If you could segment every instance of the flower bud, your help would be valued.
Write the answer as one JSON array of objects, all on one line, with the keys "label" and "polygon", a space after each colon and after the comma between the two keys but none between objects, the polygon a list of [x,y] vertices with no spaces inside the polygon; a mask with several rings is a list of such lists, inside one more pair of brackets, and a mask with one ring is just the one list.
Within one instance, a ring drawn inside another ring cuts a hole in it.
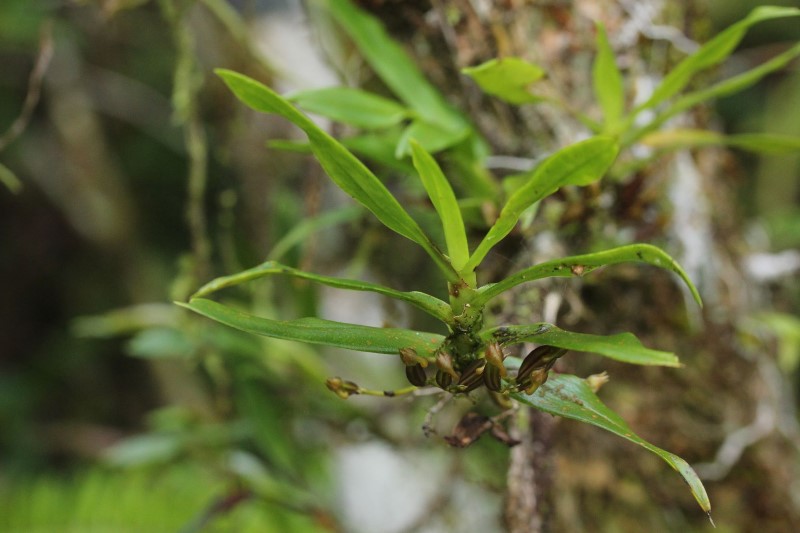
[{"label": "flower bud", "polygon": [[482,375],[486,365],[486,361],[482,359],[477,359],[466,366],[462,372],[460,378],[457,383],[461,392],[469,392],[477,388],[483,384]]},{"label": "flower bud", "polygon": [[424,369],[428,364],[428,360],[424,358],[419,356],[416,351],[412,348],[401,348],[399,351],[401,360],[405,366],[421,365]]},{"label": "flower bud", "polygon": [[452,357],[448,352],[440,351],[436,353],[435,359],[435,363],[439,370],[445,373],[450,375],[454,380],[458,380],[460,376],[455,370],[453,366],[453,361]]},{"label": "flower bud", "polygon": [[483,375],[483,381],[486,387],[491,391],[496,392],[500,390],[502,385],[501,378],[501,374],[499,369],[495,365],[491,364],[487,364],[484,370]]},{"label": "flower bud", "polygon": [[355,383],[351,381],[347,381],[343,380],[339,377],[332,377],[327,379],[326,384],[327,388],[333,392],[342,399],[347,399],[352,395],[359,394],[360,387]]},{"label": "flower bud", "polygon": [[500,377],[506,377],[506,369],[503,362],[505,356],[499,344],[495,343],[491,343],[486,346],[485,357],[488,364],[496,368],[499,372]]},{"label": "flower bud", "polygon": [[414,364],[416,365],[406,366],[405,369],[407,378],[410,383],[418,387],[424,387],[427,383],[427,376],[424,368],[419,364]]},{"label": "flower bud", "polygon": [[588,385],[595,394],[603,385],[609,381],[609,374],[605,371],[599,374],[595,374],[588,376],[585,380]]},{"label": "flower bud", "polygon": [[437,370],[435,377],[436,382],[438,386],[444,390],[447,390],[453,382],[453,378],[452,375],[448,373],[441,370]]},{"label": "flower bud", "polygon": [[548,345],[544,345],[538,347],[530,352],[523,361],[519,369],[518,376],[528,376],[535,369],[544,367],[549,365],[551,367],[557,359],[566,353],[567,350]]},{"label": "flower bud", "polygon": [[518,375],[517,387],[519,391],[530,395],[534,393],[541,385],[545,383],[548,377],[549,367],[544,367],[532,370],[530,375],[524,378],[521,382]]}]

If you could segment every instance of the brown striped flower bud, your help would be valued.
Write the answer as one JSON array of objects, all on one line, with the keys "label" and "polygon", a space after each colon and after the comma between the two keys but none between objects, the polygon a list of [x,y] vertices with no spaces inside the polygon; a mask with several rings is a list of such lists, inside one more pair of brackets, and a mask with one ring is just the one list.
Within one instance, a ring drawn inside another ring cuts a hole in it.
[{"label": "brown striped flower bud", "polygon": [[566,353],[567,350],[548,345],[544,345],[538,347],[530,352],[523,361],[519,369],[518,376],[528,376],[535,369],[544,367],[548,365],[552,366],[557,359]]},{"label": "brown striped flower bud", "polygon": [[501,378],[501,374],[499,369],[495,365],[491,364],[487,364],[484,370],[483,375],[483,381],[486,387],[491,391],[496,392],[500,390],[502,385]]},{"label": "brown striped flower bud", "polygon": [[419,364],[404,367],[406,371],[406,376],[409,382],[413,385],[419,387],[424,387],[427,383],[427,376],[424,368]]},{"label": "brown striped flower bud", "polygon": [[444,390],[447,390],[453,382],[453,378],[452,375],[448,373],[441,370],[437,370],[435,377],[436,382],[438,386]]},{"label": "brown striped flower bud", "polygon": [[457,384],[461,390],[461,392],[469,392],[477,388],[483,384],[482,375],[487,362],[482,359],[478,359],[468,364],[463,370]]}]

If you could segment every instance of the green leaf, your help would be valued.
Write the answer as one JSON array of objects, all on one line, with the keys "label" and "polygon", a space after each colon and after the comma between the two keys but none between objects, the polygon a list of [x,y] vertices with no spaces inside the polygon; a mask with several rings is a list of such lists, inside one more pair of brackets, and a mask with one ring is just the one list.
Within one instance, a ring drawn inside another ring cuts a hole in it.
[{"label": "green leaf", "polygon": [[406,108],[393,101],[358,89],[343,87],[328,88],[298,92],[286,98],[310,112],[319,114],[340,122],[368,129],[381,129],[390,127],[399,123],[407,117],[409,112]]},{"label": "green leaf", "polygon": [[749,15],[717,35],[694,53],[683,60],[670,71],[648,100],[638,107],[637,111],[653,107],[683,90],[696,73],[714,66],[725,60],[735,49],[749,28],[757,23],[771,19],[800,16],[800,9],[787,7],[765,6],[760,6],[751,11]]},{"label": "green leaf", "polygon": [[497,97],[509,103],[518,105],[543,100],[529,91],[529,86],[545,76],[545,72],[541,67],[516,57],[506,57],[490,60],[476,67],[463,68],[461,72],[474,80],[484,92]]},{"label": "green leaf", "polygon": [[22,183],[12,171],[7,167],[0,162],[0,183],[7,187],[12,193],[17,194],[21,191],[22,187]]},{"label": "green leaf", "polygon": [[550,156],[529,173],[527,181],[512,194],[503,208],[497,220],[472,255],[465,268],[471,270],[477,267],[489,251],[513,229],[522,213],[532,204],[557,191],[560,187],[568,185],[587,185],[601,178],[615,160],[619,149],[615,141],[611,137],[597,136],[567,147]]},{"label": "green leaf", "polygon": [[783,154],[800,151],[800,137],[778,134],[743,134],[727,135],[706,130],[692,129],[676,129],[665,131],[660,131],[649,134],[642,139],[642,143],[655,148],[672,150],[690,147],[715,146],[728,146],[744,150],[767,154]]},{"label": "green leaf", "polygon": [[434,297],[425,293],[415,291],[409,292],[399,291],[369,282],[337,278],[310,273],[287,266],[274,261],[268,261],[257,266],[232,275],[217,278],[206,284],[195,293],[191,298],[200,298],[222,289],[271,275],[285,275],[312,281],[336,288],[351,290],[373,292],[410,303],[444,322],[452,322],[452,315],[449,305]]},{"label": "green leaf", "polygon": [[421,357],[431,357],[445,337],[437,334],[394,328],[381,328],[338,322],[315,318],[303,318],[285,321],[273,320],[252,315],[210,300],[195,298],[188,303],[176,302],[176,304],[221,323],[243,331],[269,337],[330,346],[373,353],[398,354],[401,348],[413,348]]},{"label": "green leaf", "polygon": [[434,158],[416,141],[412,139],[411,144],[413,163],[430,198],[442,222],[449,256],[452,264],[456,271],[460,271],[469,257],[469,252],[465,228],[458,203],[452,188]]},{"label": "green leaf", "polygon": [[400,158],[406,155],[410,154],[410,143],[411,139],[415,140],[430,153],[435,153],[454,146],[462,141],[469,135],[470,131],[469,127],[464,127],[458,130],[450,130],[443,128],[436,124],[422,120],[414,120],[403,132],[397,144],[395,152],[395,157]]},{"label": "green leaf", "polygon": [[602,110],[604,119],[604,131],[609,132],[614,131],[621,120],[624,108],[624,93],[622,77],[616,63],[616,58],[608,40],[604,25],[597,23],[597,54],[593,66],[593,84],[595,96]]},{"label": "green leaf", "polygon": [[722,81],[710,87],[687,94],[677,100],[647,125],[625,136],[624,144],[628,145],[650,132],[654,131],[672,117],[711,99],[728,96],[739,92],[753,85],[767,75],[786,66],[789,62],[800,54],[800,42],[789,49],[760,65],[743,73]]},{"label": "green leaf", "polygon": [[186,358],[194,352],[195,347],[185,333],[177,329],[159,327],[146,329],[136,334],[127,344],[127,352],[134,357],[149,358]]},{"label": "green leaf", "polygon": [[641,446],[659,456],[681,475],[687,483],[693,495],[703,511],[710,515],[710,502],[704,487],[696,473],[686,461],[677,456],[657,447],[637,436],[621,417],[606,406],[602,402],[592,391],[586,381],[575,376],[551,373],[549,378],[537,391],[530,395],[519,393],[511,394],[514,398],[522,403],[551,414],[597,426]]},{"label": "green leaf", "polygon": [[286,118],[305,132],[311,143],[314,154],[333,181],[343,190],[375,214],[380,221],[389,228],[417,243],[431,256],[449,281],[455,281],[459,278],[447,260],[422,230],[387,189],[369,169],[340,143],[314,124],[310,119],[295,108],[285,99],[264,85],[246,76],[227,70],[216,70],[218,74],[241,101],[257,111],[276,114]]},{"label": "green leaf", "polygon": [[432,123],[449,132],[458,132],[469,126],[467,122],[455,109],[451,107],[433,85],[431,85],[401,46],[392,39],[377,19],[356,7],[349,0],[315,0],[324,6],[353,41],[364,58],[370,66],[395,95],[427,121]]},{"label": "green leaf", "polygon": [[485,330],[480,333],[480,337],[486,342],[497,342],[504,346],[528,342],[554,346],[574,351],[596,353],[617,361],[632,364],[677,367],[681,366],[677,356],[671,353],[645,348],[632,333],[621,333],[613,335],[596,335],[579,333],[563,330],[551,324],[537,323],[538,324],[503,326]]},{"label": "green leaf", "polygon": [[657,247],[647,244],[633,244],[619,247],[600,252],[562,258],[538,264],[516,273],[497,283],[484,286],[479,289],[477,295],[472,301],[472,305],[482,307],[492,298],[520,284],[550,277],[561,277],[582,276],[600,267],[622,263],[636,262],[648,264],[673,271],[684,281],[698,305],[702,305],[702,301],[696,288],[686,273],[676,261],[666,253]]},{"label": "green leaf", "polygon": [[270,260],[276,261],[282,258],[290,249],[304,242],[311,235],[319,231],[339,224],[356,220],[362,215],[364,209],[360,206],[350,206],[326,212],[315,217],[305,218],[298,223],[275,244],[268,254]]},{"label": "green leaf", "polygon": [[341,140],[344,145],[355,153],[365,158],[384,165],[389,168],[410,176],[414,176],[414,168],[410,161],[396,158],[396,149],[404,132],[398,128],[392,128],[387,130],[371,132],[367,134],[348,137]]}]

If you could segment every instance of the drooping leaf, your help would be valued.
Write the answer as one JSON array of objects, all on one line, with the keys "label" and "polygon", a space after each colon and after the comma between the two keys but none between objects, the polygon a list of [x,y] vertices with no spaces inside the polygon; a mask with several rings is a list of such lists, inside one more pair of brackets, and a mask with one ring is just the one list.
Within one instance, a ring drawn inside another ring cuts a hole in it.
[{"label": "drooping leaf", "polygon": [[400,348],[413,348],[421,357],[430,357],[444,339],[442,335],[396,328],[382,328],[344,323],[315,318],[303,318],[285,321],[273,320],[255,316],[207,299],[195,298],[188,303],[176,302],[176,304],[221,323],[240,330],[269,337],[324,345],[374,353],[399,354]]},{"label": "drooping leaf", "polygon": [[469,258],[469,252],[465,229],[459,206],[453,190],[436,161],[420,144],[412,139],[411,144],[413,163],[429,196],[441,220],[447,245],[448,252],[452,265],[459,272]]},{"label": "drooping leaf", "polygon": [[603,113],[604,123],[604,131],[610,132],[614,131],[622,117],[624,106],[624,94],[622,78],[616,62],[616,58],[608,40],[604,25],[597,23],[597,54],[593,66],[593,84],[595,96]]},{"label": "drooping leaf", "polygon": [[310,273],[287,266],[274,261],[268,261],[257,266],[232,275],[217,278],[206,284],[195,293],[191,298],[201,298],[219,290],[264,277],[275,275],[285,275],[312,281],[336,288],[360,291],[373,292],[410,303],[444,322],[451,322],[452,316],[449,305],[433,296],[417,291],[407,292],[399,291],[376,284],[362,281],[337,278]]},{"label": "drooping leaf", "polygon": [[696,288],[686,273],[674,259],[657,247],[647,244],[635,244],[618,247],[600,252],[562,258],[542,263],[518,272],[497,283],[484,286],[480,288],[472,304],[478,306],[483,306],[492,298],[520,284],[550,277],[561,277],[582,276],[600,267],[622,263],[634,262],[645,263],[675,272],[686,284],[697,303],[702,306],[702,301]]},{"label": "drooping leaf", "polygon": [[771,19],[800,16],[800,9],[788,7],[766,6],[760,6],[752,10],[749,15],[720,33],[678,64],[665,77],[662,82],[647,101],[637,108],[637,110],[652,108],[683,90],[696,73],[714,66],[725,60],[735,49],[749,28],[755,24]]},{"label": "drooping leaf", "polygon": [[620,416],[608,408],[592,391],[586,381],[575,376],[551,373],[550,377],[537,391],[530,395],[519,393],[512,394],[513,397],[522,403],[551,414],[597,426],[641,446],[659,456],[683,477],[703,512],[710,513],[710,502],[704,487],[696,473],[686,461],[644,440],[635,433]]},{"label": "drooping leaf", "polygon": [[513,229],[524,210],[537,201],[555,192],[561,187],[568,185],[587,185],[601,178],[615,160],[619,149],[615,141],[609,137],[597,136],[567,147],[550,156],[529,173],[527,181],[512,194],[503,208],[497,220],[473,253],[465,268],[471,270],[477,267],[489,251]]},{"label": "drooping leaf", "polygon": [[726,135],[713,131],[694,129],[675,129],[671,130],[654,132],[642,138],[641,142],[646,145],[661,149],[667,149],[671,150],[691,147],[714,146],[728,146],[744,150],[767,154],[782,154],[800,151],[800,137],[778,134],[742,134]]},{"label": "drooping leaf", "polygon": [[466,126],[460,129],[446,129],[441,127],[437,124],[423,120],[414,120],[403,132],[397,144],[394,157],[399,158],[410,154],[410,143],[411,139],[415,140],[430,153],[435,153],[451,147],[463,141],[470,134],[470,129]]},{"label": "drooping leaf", "polygon": [[293,94],[286,98],[309,112],[320,114],[336,121],[368,129],[378,129],[387,128],[399,123],[408,116],[408,110],[398,103],[378,95],[357,89],[345,87],[333,87],[306,91]]},{"label": "drooping leaf", "polygon": [[542,100],[542,98],[535,95],[529,91],[529,86],[545,76],[545,72],[541,67],[517,57],[506,57],[497,59],[492,59],[480,65],[462,69],[462,73],[473,79],[480,87],[486,93],[497,97],[509,103],[518,105]]},{"label": "drooping leaf", "polygon": [[388,34],[380,22],[375,17],[356,7],[348,0],[315,0],[319,4],[323,5],[353,41],[366,61],[381,79],[401,101],[417,112],[418,116],[449,132],[459,132],[469,126],[467,122],[427,80],[417,66],[398,44]]},{"label": "drooping leaf", "polygon": [[340,143],[314,124],[310,119],[296,109],[284,98],[262,84],[246,76],[227,70],[216,70],[218,74],[240,100],[255,110],[267,113],[277,114],[287,119],[303,130],[309,138],[314,154],[333,181],[343,190],[375,214],[378,219],[389,228],[417,243],[430,255],[449,281],[458,280],[457,275],[447,260],[418,225],[370,170]]},{"label": "drooping leaf", "polygon": [[558,347],[579,352],[595,353],[622,362],[633,364],[677,367],[681,365],[677,357],[672,353],[646,348],[632,333],[621,333],[613,335],[595,335],[567,331],[547,323],[535,323],[537,324],[504,326],[488,329],[481,332],[480,337],[486,342],[497,342],[504,346],[528,342]]},{"label": "drooping leaf", "polygon": [[800,54],[800,42],[784,52],[765,62],[747,71],[717,83],[710,87],[693,92],[679,98],[653,120],[638,130],[633,130],[628,134],[624,136],[623,144],[628,145],[658,128],[671,118],[706,101],[731,95],[739,92],[753,85],[767,75],[786,66],[789,62]]}]

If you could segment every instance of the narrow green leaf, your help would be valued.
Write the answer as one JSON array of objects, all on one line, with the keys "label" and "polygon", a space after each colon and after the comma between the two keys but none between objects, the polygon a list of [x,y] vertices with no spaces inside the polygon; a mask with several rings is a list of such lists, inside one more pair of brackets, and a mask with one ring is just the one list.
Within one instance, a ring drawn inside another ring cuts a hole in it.
[{"label": "narrow green leaf", "polygon": [[717,35],[694,53],[683,60],[667,74],[662,82],[647,101],[636,109],[640,110],[654,107],[684,89],[694,75],[699,72],[714,66],[726,59],[735,49],[749,28],[755,24],[771,19],[800,16],[800,9],[788,7],[766,6],[760,6],[751,11],[749,15]]},{"label": "narrow green leaf", "polygon": [[711,86],[688,94],[678,99],[652,121],[638,130],[631,130],[632,132],[624,137],[624,144],[629,145],[645,135],[657,129],[668,120],[676,115],[712,99],[728,96],[739,92],[753,85],[769,74],[786,66],[789,62],[800,54],[800,42],[784,52],[750,70],[722,81]]},{"label": "narrow green leaf", "polygon": [[397,144],[395,152],[395,157],[400,158],[406,155],[410,154],[410,142],[413,138],[430,153],[435,153],[454,146],[464,140],[470,134],[470,129],[466,126],[458,130],[450,130],[443,128],[436,124],[423,120],[414,120],[403,132]]},{"label": "narrow green leaf", "polygon": [[303,130],[309,138],[314,154],[333,181],[343,190],[371,211],[387,227],[417,243],[431,256],[449,281],[454,281],[459,278],[447,260],[418,225],[403,208],[396,199],[368,168],[340,143],[314,124],[310,119],[296,109],[285,99],[264,85],[246,76],[227,70],[216,70],[217,73],[240,100],[257,111],[277,114],[287,119]]},{"label": "narrow green leaf", "polygon": [[268,254],[269,259],[275,261],[280,259],[292,248],[302,243],[311,235],[321,230],[343,223],[352,221],[358,219],[363,213],[363,208],[360,206],[350,206],[329,211],[315,217],[305,218],[296,225],[277,242],[275,244]]},{"label": "narrow green leaf", "polygon": [[608,40],[605,28],[602,24],[598,22],[596,43],[597,53],[593,66],[593,84],[595,96],[602,110],[604,119],[604,131],[613,132],[621,120],[624,108],[624,93],[622,77],[617,65],[615,56]]},{"label": "narrow green leaf", "polygon": [[481,287],[471,305],[482,307],[492,298],[520,284],[550,277],[561,277],[582,276],[600,267],[622,263],[636,262],[648,264],[669,270],[677,274],[684,281],[698,305],[702,305],[702,301],[696,288],[686,273],[676,261],[665,252],[657,247],[647,244],[635,244],[618,247],[600,252],[562,258],[538,264],[516,273],[497,283]]},{"label": "narrow green leaf", "polygon": [[[414,167],[410,162],[396,157],[397,147],[403,133],[397,127],[380,131],[373,131],[363,135],[357,135],[340,139],[341,144],[357,155],[409,175],[414,175]],[[291,152],[308,154],[312,152],[311,144],[305,141],[277,139],[266,142],[268,148]]]},{"label": "narrow green leaf", "polygon": [[545,76],[545,72],[541,67],[517,57],[506,57],[490,60],[475,67],[463,68],[461,72],[474,80],[484,92],[497,97],[509,103],[519,105],[539,101],[543,99],[529,92],[529,86]]},{"label": "narrow green leaf", "polygon": [[469,126],[467,122],[454,108],[450,106],[434,86],[429,83],[417,66],[398,44],[388,34],[380,22],[376,18],[355,6],[349,0],[315,0],[324,6],[353,41],[366,61],[381,79],[406,105],[415,110],[420,117],[450,132],[458,132]]},{"label": "narrow green leaf", "polygon": [[665,131],[660,131],[649,134],[642,139],[642,143],[655,148],[672,150],[690,147],[715,146],[728,146],[744,150],[767,154],[782,154],[800,151],[800,137],[778,134],[741,134],[727,135],[706,130],[692,129],[676,129]]},{"label": "narrow green leaf", "polygon": [[554,346],[574,351],[594,353],[622,362],[632,364],[677,367],[681,366],[677,356],[671,353],[647,348],[631,333],[621,333],[607,336],[578,333],[563,330],[551,324],[537,323],[537,324],[505,326],[485,330],[480,333],[480,337],[486,342],[497,342],[505,346],[527,342]]},{"label": "narrow green leaf", "polygon": [[404,131],[397,128],[392,128],[387,130],[370,132],[367,134],[344,138],[341,142],[348,148],[360,156],[409,176],[414,176],[414,168],[409,160],[396,158],[396,150]]},{"label": "narrow green leaf", "polygon": [[368,129],[381,129],[390,127],[399,123],[407,117],[409,111],[401,105],[393,101],[371,93],[357,89],[345,87],[334,87],[321,89],[304,91],[286,97],[291,101],[310,112],[319,114],[340,122]]},{"label": "narrow green leaf", "polygon": [[271,139],[265,143],[268,148],[282,151],[306,154],[313,154],[311,142],[285,139]]},{"label": "narrow green leaf", "polygon": [[587,185],[601,178],[615,160],[619,149],[615,141],[611,137],[598,136],[567,147],[550,156],[529,173],[527,181],[512,194],[503,208],[497,220],[472,255],[464,269],[473,270],[477,267],[489,251],[513,229],[524,210],[537,201],[556,192],[560,187],[568,185]]},{"label": "narrow green leaf", "polygon": [[22,187],[22,183],[12,171],[7,167],[0,162],[0,183],[7,187],[12,193],[17,194],[21,191]]},{"label": "narrow green leaf", "polygon": [[696,473],[686,461],[644,440],[635,433],[620,416],[608,408],[592,391],[586,381],[575,376],[551,373],[549,378],[537,391],[530,395],[519,393],[511,394],[514,398],[522,403],[553,415],[571,419],[596,426],[639,445],[657,455],[665,461],[683,477],[703,512],[710,513],[710,501],[703,485]]},{"label": "narrow green leaf", "polygon": [[325,345],[366,352],[389,354],[398,354],[401,348],[413,348],[420,356],[431,357],[445,337],[436,334],[395,328],[381,328],[343,323],[315,318],[304,318],[286,321],[279,321],[255,316],[206,299],[193,299],[188,303],[174,302],[178,305],[231,327],[247,332],[274,338]]},{"label": "narrow green leaf", "polygon": [[206,284],[195,293],[192,298],[204,297],[219,290],[257,279],[273,275],[285,275],[309,280],[332,287],[349,290],[372,292],[407,302],[419,308],[444,322],[449,322],[453,319],[449,305],[434,297],[425,293],[415,291],[409,292],[399,291],[369,282],[337,278],[310,273],[287,266],[274,261],[268,261],[257,266],[232,275],[217,278]]},{"label": "narrow green leaf", "polygon": [[411,144],[413,163],[430,198],[441,220],[446,240],[449,257],[455,270],[459,272],[469,258],[469,252],[465,228],[458,203],[453,190],[436,161],[418,142],[412,139]]}]

